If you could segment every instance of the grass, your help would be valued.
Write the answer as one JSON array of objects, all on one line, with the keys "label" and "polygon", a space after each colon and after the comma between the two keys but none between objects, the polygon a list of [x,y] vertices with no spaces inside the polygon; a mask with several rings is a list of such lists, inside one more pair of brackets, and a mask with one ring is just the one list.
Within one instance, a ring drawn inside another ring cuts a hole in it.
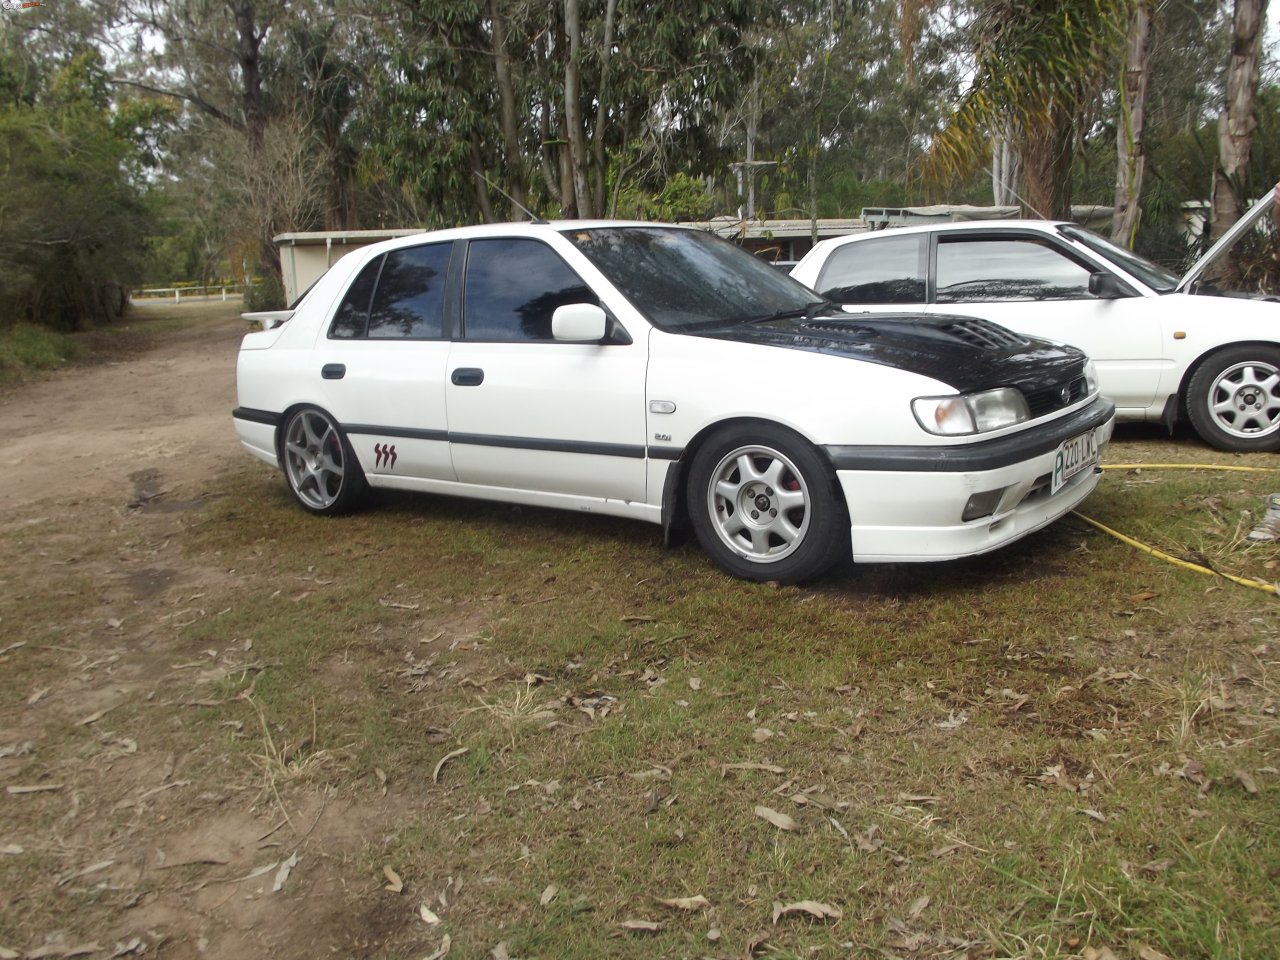
[{"label": "grass", "polygon": [[[353,517],[321,521],[292,507],[277,474],[244,462],[214,480],[207,507],[184,516],[177,540],[187,565],[225,572],[227,582],[202,587],[200,618],[163,621],[173,658],[220,665],[199,710],[181,704],[187,689],[118,709],[121,729],[135,716],[199,758],[196,771],[281,817],[317,788],[340,791],[371,812],[387,789],[395,813],[367,829],[361,855],[342,864],[344,885],[372,891],[387,864],[443,919],[437,928],[393,922],[371,955],[388,959],[427,956],[449,932],[453,957],[484,958],[501,941],[511,956],[568,958],[681,956],[1070,958],[1107,946],[1120,957],[1274,958],[1280,938],[1279,622],[1275,597],[1157,561],[1070,519],[992,556],[954,563],[846,568],[810,588],[777,588],[728,580],[694,547],[663,551],[656,530],[642,524],[423,496],[389,496]],[[1084,512],[1169,553],[1238,575],[1273,580],[1280,549],[1242,541],[1275,478],[1272,474],[1110,472]],[[0,621],[46,645],[75,632],[96,585],[30,562],[31,534],[0,533],[5,582]],[[1270,456],[1232,457],[1145,437],[1111,450],[1113,462],[1178,458],[1270,467]],[[95,734],[70,726],[52,731],[16,777],[30,777],[98,748]],[[15,704],[55,677],[63,658],[48,650],[0,673],[0,699]],[[0,913],[0,945],[52,924],[57,900],[32,897],[47,923]],[[774,914],[775,906],[811,900],[839,909],[839,920]],[[109,559],[127,532],[82,549]],[[710,905],[682,911],[659,901],[697,895]],[[794,819],[787,831],[755,813],[760,806]],[[40,534],[46,544],[73,532],[69,519]],[[165,616],[195,603],[175,596]]]},{"label": "grass", "polygon": [[[257,545],[288,546],[328,586],[286,609],[267,581],[237,616],[278,637],[279,685],[258,686],[274,714],[296,716],[310,700],[343,700],[316,669],[339,650],[385,658],[407,648],[432,687],[392,682],[381,734],[342,720],[352,709],[320,712],[321,741],[378,741],[377,765],[418,782],[429,811],[396,828],[382,852],[428,888],[456,868],[491,879],[482,896],[457,904],[446,919],[462,955],[480,956],[501,939],[519,956],[647,956],[743,949],[762,933],[769,956],[872,955],[885,951],[1021,956],[1074,957],[1082,945],[1159,949],[1172,956],[1272,956],[1277,933],[1275,878],[1280,825],[1273,803],[1240,790],[1230,771],[1274,765],[1277,747],[1272,681],[1249,651],[1276,642],[1274,599],[1156,562],[1070,522],[982,561],[847,571],[812,589],[778,589],[726,580],[693,548],[663,554],[647,527],[430,498],[388,497],[377,509],[343,521],[315,522],[290,509],[275,477],[242,471],[236,479],[254,499],[227,498],[193,533],[189,549],[251,563]],[[1274,481],[1185,475],[1111,477],[1089,511],[1176,554],[1191,554],[1242,575],[1266,575],[1278,552],[1242,545],[1236,530]],[[829,902],[844,911],[841,921],[771,920],[772,903]],[[395,726],[395,714],[449,731],[449,741],[427,747]],[[691,915],[662,908],[657,899],[704,894],[713,906]],[[782,832],[751,812],[762,805],[790,814],[800,829]],[[470,750],[429,784],[430,767],[458,744]],[[1181,774],[1192,757],[1205,767],[1208,793]],[[661,923],[658,933],[626,932],[620,924],[638,918]],[[603,719],[574,706],[581,701],[613,703]],[[741,762],[781,767],[784,773],[725,769]],[[311,640],[287,627],[302,612]],[[551,884],[560,890],[544,908],[538,897]]]},{"label": "grass", "polygon": [[12,386],[30,378],[71,365],[119,360],[142,353],[153,344],[156,338],[190,328],[212,319],[226,317],[229,304],[210,302],[180,305],[154,304],[135,306],[117,322],[78,333],[69,334],[31,323],[18,323],[0,331],[0,386]]},{"label": "grass", "polygon": [[0,333],[0,384],[16,382],[29,373],[54,369],[76,360],[84,355],[84,348],[74,337],[32,324],[20,323]]}]

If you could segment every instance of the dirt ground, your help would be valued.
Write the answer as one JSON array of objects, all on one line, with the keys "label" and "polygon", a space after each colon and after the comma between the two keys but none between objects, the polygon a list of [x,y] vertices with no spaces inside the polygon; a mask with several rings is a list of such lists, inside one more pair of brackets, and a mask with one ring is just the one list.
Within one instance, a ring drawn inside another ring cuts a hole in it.
[{"label": "dirt ground", "polygon": [[[288,808],[262,797],[261,780],[224,768],[227,752],[176,729],[113,723],[112,711],[122,704],[201,705],[217,682],[254,659],[249,650],[184,650],[175,629],[235,589],[236,571],[195,568],[180,555],[180,528],[204,506],[208,479],[244,458],[233,432],[234,364],[243,322],[221,307],[193,306],[201,321],[129,359],[68,369],[0,395],[0,592],[42,591],[63,604],[41,625],[0,620],[0,675],[40,678],[32,688],[0,702],[0,935],[0,958],[158,956],[207,958],[373,956],[385,948],[383,918],[360,915],[384,881],[350,865],[368,836],[392,814],[324,790],[291,798]],[[166,724],[181,725],[173,710],[156,710]]]}]

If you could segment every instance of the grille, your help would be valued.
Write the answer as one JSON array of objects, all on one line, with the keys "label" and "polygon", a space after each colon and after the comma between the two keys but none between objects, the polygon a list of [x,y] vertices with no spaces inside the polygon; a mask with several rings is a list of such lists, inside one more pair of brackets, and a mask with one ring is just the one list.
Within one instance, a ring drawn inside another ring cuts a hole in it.
[{"label": "grille", "polygon": [[952,336],[974,346],[985,349],[1005,349],[1025,346],[1029,341],[1004,327],[979,318],[968,318],[947,324],[943,329]]},{"label": "grille", "polygon": [[[1087,395],[1087,386],[1085,377],[1081,376],[1072,380],[1067,384],[1061,384],[1026,394],[1026,400],[1029,408],[1030,416],[1034,419],[1064,408],[1081,400]],[[1065,400],[1063,394],[1064,388],[1067,392]]]}]

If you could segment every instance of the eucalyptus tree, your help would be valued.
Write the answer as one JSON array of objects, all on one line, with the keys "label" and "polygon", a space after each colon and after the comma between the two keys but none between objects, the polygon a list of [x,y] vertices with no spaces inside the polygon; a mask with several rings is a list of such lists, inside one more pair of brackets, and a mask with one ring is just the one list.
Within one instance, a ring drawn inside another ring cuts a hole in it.
[{"label": "eucalyptus tree", "polygon": [[1232,42],[1225,87],[1225,102],[1218,121],[1219,161],[1214,170],[1211,203],[1211,235],[1217,238],[1241,216],[1252,142],[1257,125],[1255,103],[1260,75],[1260,59],[1267,0],[1234,0],[1232,23]]},{"label": "eucalyptus tree", "polygon": [[623,177],[652,164],[696,173],[716,169],[722,157],[708,135],[709,121],[734,100],[751,68],[746,28],[776,20],[777,0],[730,0],[717,6],[664,0],[642,6],[632,0],[562,0],[549,4],[526,0],[390,0],[381,12],[379,43],[387,65],[375,82],[384,119],[374,150],[380,171],[431,202],[441,219],[495,218],[502,203],[497,187],[522,204],[565,217],[605,215]]}]

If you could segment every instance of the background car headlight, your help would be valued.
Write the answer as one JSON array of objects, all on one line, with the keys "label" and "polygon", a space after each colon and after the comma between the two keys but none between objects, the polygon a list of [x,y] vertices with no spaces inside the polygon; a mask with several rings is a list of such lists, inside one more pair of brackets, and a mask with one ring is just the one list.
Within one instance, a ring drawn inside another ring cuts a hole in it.
[{"label": "background car headlight", "polygon": [[1025,399],[1017,389],[1007,387],[978,393],[958,396],[917,398],[912,403],[913,412],[917,420],[926,431],[940,435],[961,435],[994,431],[1029,419],[1029,411]]},{"label": "background car headlight", "polygon": [[1084,367],[1084,376],[1086,380],[1087,395],[1091,396],[1098,392],[1098,380],[1095,366],[1092,360],[1086,360]]}]

